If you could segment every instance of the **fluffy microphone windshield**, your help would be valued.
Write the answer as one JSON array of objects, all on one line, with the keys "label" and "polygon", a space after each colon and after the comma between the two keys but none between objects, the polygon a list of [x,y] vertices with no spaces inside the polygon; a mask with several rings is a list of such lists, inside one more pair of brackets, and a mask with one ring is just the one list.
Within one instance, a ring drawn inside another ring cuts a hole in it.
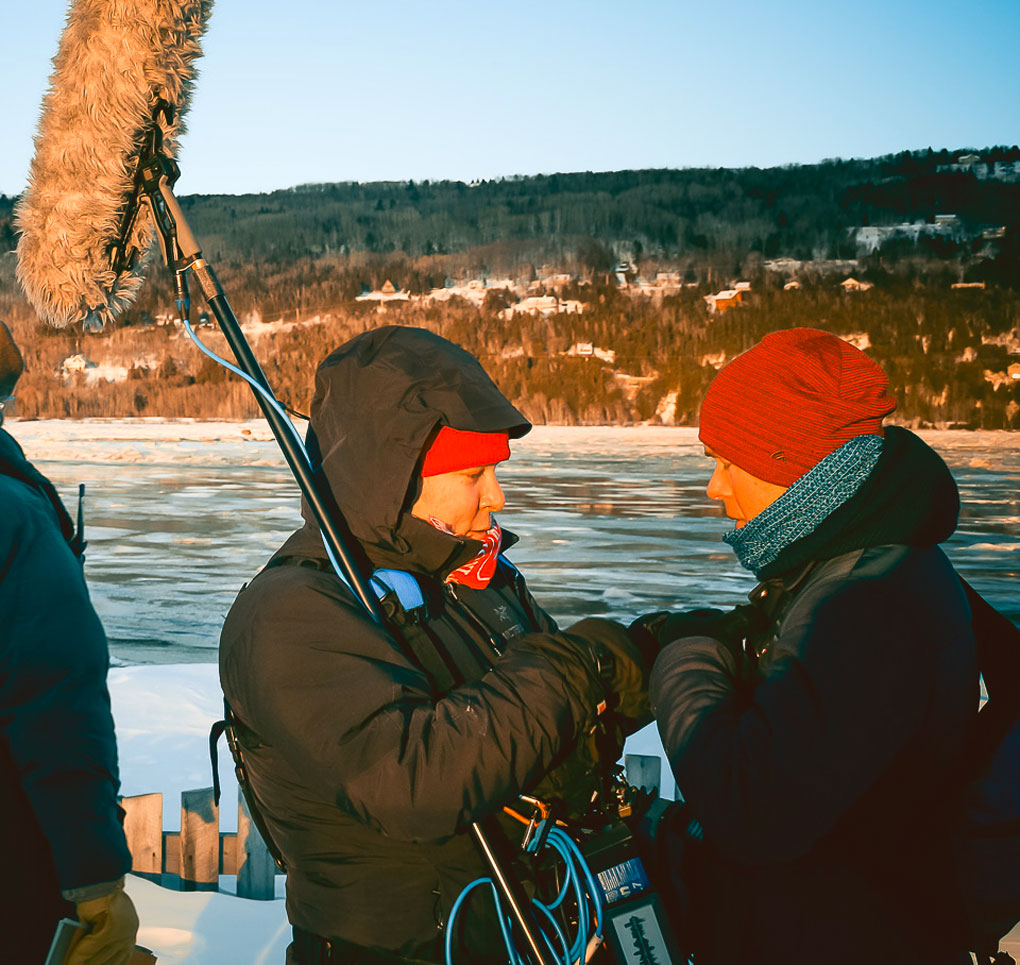
[{"label": "fluffy microphone windshield", "polygon": [[[30,301],[43,321],[58,327],[81,323],[99,328],[130,304],[140,286],[144,257],[122,270],[114,271],[111,255],[132,190],[137,158],[153,122],[154,107],[160,99],[172,108],[170,120],[160,117],[164,151],[173,157],[195,77],[194,61],[200,54],[199,42],[212,7],[212,0],[76,0],[72,4],[46,96],[27,189],[18,206],[18,277]],[[150,248],[153,232],[151,220],[145,211],[136,219],[128,244],[144,254]]]}]

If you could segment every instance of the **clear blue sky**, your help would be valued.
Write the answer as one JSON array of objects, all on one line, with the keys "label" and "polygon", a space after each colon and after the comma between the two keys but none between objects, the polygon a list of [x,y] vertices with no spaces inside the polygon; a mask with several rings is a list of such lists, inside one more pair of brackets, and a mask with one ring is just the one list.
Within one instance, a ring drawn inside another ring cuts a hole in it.
[{"label": "clear blue sky", "polygon": [[[479,0],[373,0],[356,4],[342,0],[217,0],[200,65],[202,72],[179,159],[183,172],[178,192],[237,193],[340,180],[475,179],[522,173],[655,167],[772,165],[884,154],[909,148],[983,146],[1020,140],[1020,0],[867,0],[854,4],[726,0],[697,4],[682,0],[523,0],[510,4]],[[0,44],[0,192],[15,194],[24,187],[39,107],[67,9],[66,0],[18,0],[6,10]]]}]

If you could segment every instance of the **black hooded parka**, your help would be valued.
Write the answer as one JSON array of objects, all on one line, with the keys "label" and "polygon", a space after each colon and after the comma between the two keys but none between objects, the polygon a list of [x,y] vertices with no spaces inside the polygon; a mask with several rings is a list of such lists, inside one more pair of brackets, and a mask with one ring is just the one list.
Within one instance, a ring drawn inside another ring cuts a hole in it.
[{"label": "black hooded parka", "polygon": [[[561,633],[531,597],[518,573],[503,564],[485,590],[445,584],[444,576],[476,555],[481,544],[446,534],[409,513],[422,454],[440,425],[480,432],[507,430],[516,438],[531,428],[469,354],[437,336],[417,329],[387,327],[360,335],[327,357],[317,372],[308,446],[370,565],[413,573],[424,594],[425,606],[406,613],[392,595],[382,601],[403,639],[372,623],[328,565],[317,528],[311,521],[293,535],[235,601],[222,631],[220,659],[223,692],[240,720],[250,778],[268,826],[288,865],[287,906],[291,923],[314,934],[427,961],[440,961],[442,933],[453,903],[464,886],[485,872],[466,828],[529,790],[556,794],[580,811],[599,781],[598,765],[590,739],[604,694],[595,648],[609,647],[639,706],[642,675],[623,627],[590,618]],[[486,907],[487,896],[469,902],[455,941],[459,961],[506,961]]]},{"label": "black hooded parka", "polygon": [[694,906],[687,925],[699,965],[793,965],[952,965],[965,960],[951,849],[960,760],[977,718],[979,695],[974,636],[964,588],[938,544],[955,530],[960,499],[952,475],[936,453],[908,430],[887,426],[881,458],[861,489],[808,535],[786,547],[762,572],[752,599],[772,614],[770,629],[753,641],[754,665],[742,653],[708,637],[683,638],[662,650],[651,676],[651,702],[680,789],[704,830],[704,841],[688,849],[684,881]]}]

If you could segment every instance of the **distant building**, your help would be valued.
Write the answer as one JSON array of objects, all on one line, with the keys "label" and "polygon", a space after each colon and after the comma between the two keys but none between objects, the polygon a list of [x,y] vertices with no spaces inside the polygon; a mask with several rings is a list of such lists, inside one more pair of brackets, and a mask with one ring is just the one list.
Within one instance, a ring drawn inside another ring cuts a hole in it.
[{"label": "distant building", "polygon": [[952,283],[951,288],[954,289],[980,289],[982,290],[986,288],[986,282],[958,282],[956,283]]},{"label": "distant building", "polygon": [[870,336],[865,332],[856,332],[839,336],[845,341],[862,351],[865,351],[871,347]]},{"label": "distant building", "polygon": [[874,287],[872,282],[864,281],[859,281],[851,276],[840,283],[840,287],[846,292],[859,292],[866,291]]},{"label": "distant building", "polygon": [[78,372],[83,372],[87,369],[96,367],[95,363],[88,360],[83,354],[75,354],[65,358],[61,365],[62,373],[65,377]]},{"label": "distant building", "polygon": [[572,357],[593,357],[609,364],[615,363],[616,354],[615,350],[600,348],[589,342],[578,342],[571,346],[565,354]]},{"label": "distant building", "polygon": [[802,287],[800,282],[796,280],[792,280],[784,283],[784,291],[798,290]]},{"label": "distant building", "polygon": [[733,290],[742,292],[751,290],[751,283],[746,281],[737,281],[733,283]]},{"label": "distant building", "polygon": [[743,299],[743,290],[731,289],[727,289],[711,295],[704,296],[706,302],[709,308],[710,313],[722,313],[736,305],[741,303]]},{"label": "distant building", "polygon": [[409,292],[402,290],[398,290],[388,278],[379,291],[364,291],[354,299],[361,302],[371,302],[407,301],[411,298]]}]

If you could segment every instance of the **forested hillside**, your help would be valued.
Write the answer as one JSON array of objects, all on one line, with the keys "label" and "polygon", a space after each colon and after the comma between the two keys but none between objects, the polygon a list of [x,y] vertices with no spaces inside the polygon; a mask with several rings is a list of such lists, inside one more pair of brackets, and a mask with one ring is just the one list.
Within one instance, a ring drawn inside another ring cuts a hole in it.
[{"label": "forested hillside", "polygon": [[[255,196],[184,197],[188,217],[281,396],[298,408],[307,406],[314,364],[341,340],[370,326],[393,323],[422,325],[452,338],[480,356],[506,391],[536,422],[693,422],[702,392],[718,366],[773,328],[813,324],[853,338],[885,366],[900,400],[899,417],[914,424],[1020,428],[1020,171],[1012,173],[1020,149],[985,149],[961,166],[958,152],[931,152],[764,170],[666,170],[524,177],[469,185],[451,182],[317,185]],[[114,330],[95,336],[41,331],[15,285],[12,253],[0,254],[0,316],[13,324],[31,365],[18,391],[20,416],[152,415],[221,418],[255,414],[245,389],[201,357],[166,316],[173,314],[171,280],[157,267],[137,303]],[[0,253],[13,248],[12,199],[0,197]],[[739,304],[717,313],[704,297],[743,281]],[[401,300],[362,301],[357,296],[388,281]],[[870,290],[845,291],[839,286],[850,274]],[[480,289],[478,299],[459,297],[468,281]],[[223,345],[215,331],[203,331],[214,345]],[[81,369],[65,364],[79,354]]]}]

